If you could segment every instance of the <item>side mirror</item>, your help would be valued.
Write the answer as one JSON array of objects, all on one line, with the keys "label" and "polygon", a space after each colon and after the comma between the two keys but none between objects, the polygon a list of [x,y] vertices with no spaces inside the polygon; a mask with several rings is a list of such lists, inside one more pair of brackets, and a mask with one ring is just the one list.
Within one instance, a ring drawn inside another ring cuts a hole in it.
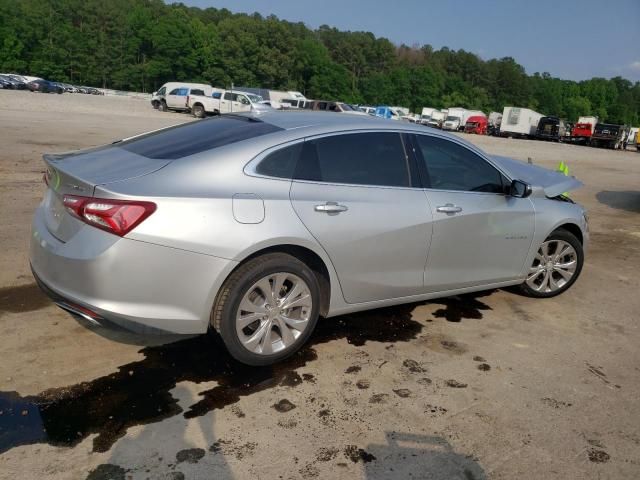
[{"label": "side mirror", "polygon": [[509,192],[510,195],[517,198],[525,198],[531,195],[532,191],[531,185],[521,180],[516,179],[512,181]]}]

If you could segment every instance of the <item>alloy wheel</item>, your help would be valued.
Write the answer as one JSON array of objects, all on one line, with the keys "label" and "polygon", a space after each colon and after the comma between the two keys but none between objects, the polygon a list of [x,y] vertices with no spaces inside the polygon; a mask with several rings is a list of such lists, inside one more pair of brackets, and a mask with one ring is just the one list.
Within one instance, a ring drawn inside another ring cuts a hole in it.
[{"label": "alloy wheel", "polygon": [[540,247],[529,270],[526,283],[530,288],[538,292],[545,293],[555,292],[565,287],[575,274],[578,263],[577,252],[571,244],[562,240],[547,240]]},{"label": "alloy wheel", "polygon": [[242,298],[236,316],[236,331],[241,344],[250,352],[263,355],[269,355],[277,353],[293,345],[308,326],[313,309],[313,302],[310,289],[306,282],[296,275],[286,272],[278,272],[266,276],[257,281],[250,287]]}]

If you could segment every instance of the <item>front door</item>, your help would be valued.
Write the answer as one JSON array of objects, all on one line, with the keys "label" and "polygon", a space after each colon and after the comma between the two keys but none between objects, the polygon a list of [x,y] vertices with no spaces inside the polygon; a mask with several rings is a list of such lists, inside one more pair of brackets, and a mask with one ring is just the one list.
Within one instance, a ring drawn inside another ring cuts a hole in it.
[{"label": "front door", "polygon": [[327,252],[336,270],[347,303],[357,303],[415,295],[423,292],[423,274],[431,237],[431,213],[427,206],[425,192],[411,182],[403,143],[398,133],[380,132],[376,133],[347,133],[306,140],[292,183],[290,197],[296,213],[310,232]]},{"label": "front door", "polygon": [[495,167],[475,152],[454,140],[426,135],[415,135],[416,151],[423,175],[425,190],[433,217],[433,234],[425,275],[425,286],[427,291],[438,291],[499,282],[517,278],[520,274],[532,243],[534,228],[534,210],[531,201],[526,198],[516,198],[505,194],[509,180]]},{"label": "front door", "polygon": [[170,91],[166,97],[166,101],[168,108],[177,109],[186,109],[186,99],[188,92],[188,88],[184,87],[180,88],[176,88]]}]

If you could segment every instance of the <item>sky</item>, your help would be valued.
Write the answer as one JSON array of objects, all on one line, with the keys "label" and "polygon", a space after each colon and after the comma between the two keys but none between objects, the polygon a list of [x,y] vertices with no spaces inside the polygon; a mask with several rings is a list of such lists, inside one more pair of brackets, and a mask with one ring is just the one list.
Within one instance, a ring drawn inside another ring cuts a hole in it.
[{"label": "sky", "polygon": [[640,81],[640,0],[388,0],[181,0],[188,6],[226,8],[233,12],[273,14],[282,19],[295,22],[301,21],[312,29],[324,24],[343,30],[367,31],[386,38],[397,44],[418,45],[429,44],[436,48],[445,46],[455,50],[462,49],[478,54],[483,59],[511,56],[526,69],[527,73],[544,72],[565,79],[580,80],[596,77],[621,76],[633,81]]}]

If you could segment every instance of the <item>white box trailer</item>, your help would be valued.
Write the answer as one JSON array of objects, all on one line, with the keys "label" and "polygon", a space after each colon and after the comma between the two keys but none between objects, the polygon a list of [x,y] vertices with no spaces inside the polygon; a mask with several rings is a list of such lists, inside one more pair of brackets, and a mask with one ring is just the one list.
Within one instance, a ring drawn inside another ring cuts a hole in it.
[{"label": "white box trailer", "polygon": [[432,113],[430,118],[427,123],[428,126],[436,128],[442,128],[442,124],[444,121],[446,117],[444,113],[442,111],[434,110]]},{"label": "white box trailer", "polygon": [[427,124],[430,119],[434,111],[437,111],[437,109],[429,107],[424,107],[422,110],[420,118],[420,123],[425,124]]},{"label": "white box trailer", "polygon": [[544,115],[529,109],[517,107],[504,107],[501,126],[501,134],[509,136],[535,136],[540,118],[544,116]]},{"label": "white box trailer", "polygon": [[463,118],[467,115],[468,111],[467,109],[458,107],[453,107],[448,109],[445,121],[442,125],[442,130],[448,130],[455,131],[460,129],[461,125],[464,126]]},{"label": "white box trailer", "polygon": [[496,112],[494,111],[489,114],[488,120],[488,124],[493,126],[496,127],[500,125],[502,121],[503,115],[502,117],[502,113]]},{"label": "white box trailer", "polygon": [[486,118],[486,114],[484,112],[476,110],[466,110],[463,115],[461,125],[463,128],[469,118],[473,116],[480,116]]}]

